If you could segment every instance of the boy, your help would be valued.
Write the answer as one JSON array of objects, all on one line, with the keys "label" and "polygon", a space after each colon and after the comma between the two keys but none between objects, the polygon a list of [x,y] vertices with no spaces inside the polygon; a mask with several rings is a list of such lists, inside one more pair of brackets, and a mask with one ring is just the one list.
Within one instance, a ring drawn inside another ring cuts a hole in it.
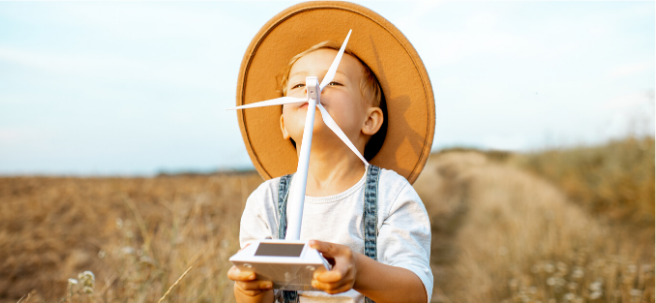
[{"label": "boy", "polygon": [[[332,270],[314,276],[312,286],[322,291],[299,292],[300,302],[364,302],[365,298],[379,302],[428,302],[432,291],[432,276],[429,264],[430,252],[430,224],[422,202],[408,181],[396,172],[363,163],[317,116],[315,120],[301,236],[301,240],[310,240],[310,246],[322,252],[325,257],[335,264]],[[368,144],[384,123],[384,95],[374,73],[354,52],[347,52],[342,59],[334,79],[322,92],[321,103],[361,153],[372,157],[381,144]],[[280,222],[284,214],[280,209],[289,176],[267,180],[249,198],[242,217],[240,236],[242,247],[254,240],[269,238],[284,238],[285,228]],[[296,55],[285,69],[281,83],[281,90],[285,96],[305,97],[305,77],[316,76],[321,80],[337,54],[336,48],[322,42]],[[258,280],[256,275],[233,267],[227,275],[235,282],[234,291],[238,302],[274,302],[274,296],[283,301],[290,299],[281,291],[273,292],[271,282]],[[292,140],[297,148],[301,143],[308,103],[283,106],[279,121],[281,140]],[[373,207],[374,222],[366,218],[367,207]],[[324,8],[323,3],[296,5],[307,10],[308,6]],[[330,3],[331,8],[337,5],[360,8],[352,4]],[[423,166],[425,160],[420,157],[415,166]],[[370,183],[374,184],[373,196],[370,189]],[[373,255],[370,246],[372,239],[373,234]],[[401,119],[397,114],[389,118]],[[395,124],[390,124],[390,133]]]}]

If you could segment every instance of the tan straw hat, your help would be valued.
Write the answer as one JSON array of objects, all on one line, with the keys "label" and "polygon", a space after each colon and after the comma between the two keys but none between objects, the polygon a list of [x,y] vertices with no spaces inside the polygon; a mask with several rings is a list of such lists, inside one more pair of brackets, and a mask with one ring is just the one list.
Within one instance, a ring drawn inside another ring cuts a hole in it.
[{"label": "tan straw hat", "polygon": [[[379,80],[387,107],[387,132],[383,145],[370,163],[380,167],[393,170],[413,183],[421,172],[429,155],[434,135],[435,115],[433,91],[427,72],[416,50],[397,28],[381,16],[366,8],[352,3],[327,1],[323,2],[308,2],[295,5],[279,13],[265,24],[253,39],[245,54],[240,68],[237,91],[237,106],[280,97],[278,77],[291,58],[314,45],[326,40],[343,41],[350,29],[354,30],[346,47],[369,67]],[[298,160],[296,150],[290,141],[284,139],[279,124],[282,106],[273,106],[238,111],[238,119],[244,142],[255,167],[264,179],[268,179],[295,172]]]}]

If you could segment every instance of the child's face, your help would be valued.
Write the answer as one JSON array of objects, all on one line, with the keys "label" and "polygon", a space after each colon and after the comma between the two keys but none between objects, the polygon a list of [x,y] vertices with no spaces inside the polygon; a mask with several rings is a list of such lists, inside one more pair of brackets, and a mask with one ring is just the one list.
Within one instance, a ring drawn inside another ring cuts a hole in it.
[{"label": "child's face", "polygon": [[[333,80],[321,93],[320,102],[344,132],[359,149],[362,144],[362,150],[366,142],[359,144],[362,139],[362,132],[368,118],[370,105],[364,100],[360,89],[360,85],[364,71],[360,61],[348,54],[344,54]],[[306,76],[317,76],[320,83],[326,74],[338,51],[330,49],[319,49],[300,58],[291,68],[287,88],[287,96],[300,97],[306,97]],[[291,138],[297,142],[301,142],[307,111],[308,103],[284,105],[281,120],[281,126],[285,139]],[[317,109],[314,126],[314,135],[323,137],[319,140],[328,140],[338,138],[326,127],[321,118],[320,113]]]}]

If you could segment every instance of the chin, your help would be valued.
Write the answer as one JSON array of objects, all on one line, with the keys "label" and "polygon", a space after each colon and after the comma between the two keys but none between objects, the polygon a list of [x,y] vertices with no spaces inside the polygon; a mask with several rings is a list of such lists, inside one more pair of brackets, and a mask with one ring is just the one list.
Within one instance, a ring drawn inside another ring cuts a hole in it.
[{"label": "chin", "polygon": [[[321,121],[315,120],[313,131],[313,140],[320,140],[319,138],[329,135],[333,134],[331,130]],[[304,125],[300,125],[298,129],[290,134],[292,139],[296,142],[302,142],[302,139],[304,131]]]}]

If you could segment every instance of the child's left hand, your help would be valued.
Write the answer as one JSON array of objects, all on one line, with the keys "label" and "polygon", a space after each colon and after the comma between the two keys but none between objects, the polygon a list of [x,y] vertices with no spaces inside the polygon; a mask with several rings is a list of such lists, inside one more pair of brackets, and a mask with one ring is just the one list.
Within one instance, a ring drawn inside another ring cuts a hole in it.
[{"label": "child's left hand", "polygon": [[345,292],[353,288],[356,280],[357,270],[356,254],[347,246],[328,242],[324,242],[312,239],[309,243],[311,248],[315,249],[322,253],[325,258],[333,263],[333,267],[330,271],[326,271],[322,273],[315,273],[312,282],[312,286],[325,292],[331,294],[335,294]]}]

